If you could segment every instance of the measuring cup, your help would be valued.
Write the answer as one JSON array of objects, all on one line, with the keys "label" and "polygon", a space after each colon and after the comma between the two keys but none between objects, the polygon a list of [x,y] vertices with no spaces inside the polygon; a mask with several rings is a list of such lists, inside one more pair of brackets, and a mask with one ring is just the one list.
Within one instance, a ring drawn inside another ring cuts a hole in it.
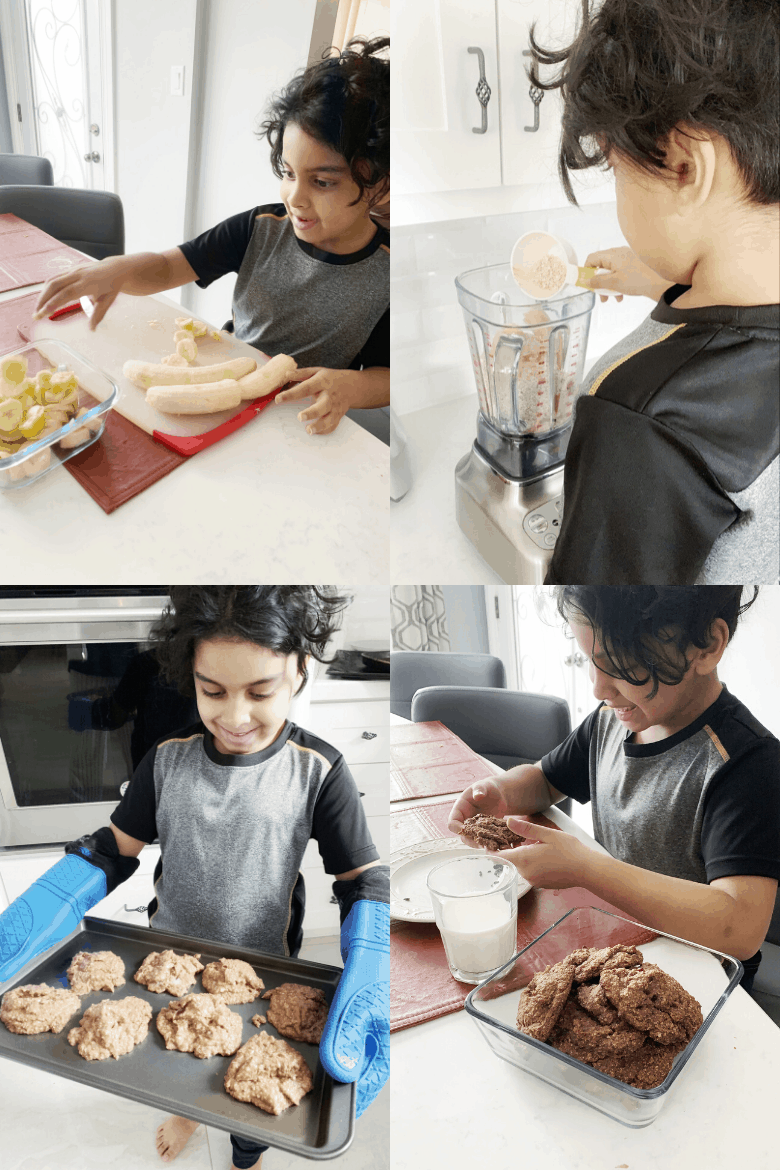
[{"label": "measuring cup", "polygon": [[[588,287],[587,281],[596,274],[603,274],[610,270],[578,266],[575,251],[569,242],[548,232],[534,231],[523,234],[516,242],[512,250],[510,261],[513,277],[520,288],[529,296],[537,300],[548,300],[557,295],[567,286]],[[592,290],[601,295],[621,296],[620,292],[604,288]],[[538,265],[542,266],[543,271],[539,271]]]}]

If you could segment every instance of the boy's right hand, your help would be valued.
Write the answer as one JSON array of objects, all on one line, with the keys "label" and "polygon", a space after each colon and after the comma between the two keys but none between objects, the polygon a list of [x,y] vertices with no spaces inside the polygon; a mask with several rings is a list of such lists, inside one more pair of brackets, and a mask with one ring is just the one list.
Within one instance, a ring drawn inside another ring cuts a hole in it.
[{"label": "boy's right hand", "polygon": [[94,330],[97,324],[101,321],[121,290],[126,269],[123,257],[110,257],[93,264],[83,265],[48,281],[40,293],[33,315],[33,321],[49,316],[58,309],[77,301],[83,296],[90,296],[95,307],[88,324],[90,330]]},{"label": "boy's right hand", "polygon": [[[590,253],[585,261],[584,267],[608,268],[609,272],[593,277],[587,286],[598,292],[599,287],[605,287],[630,296],[648,296],[656,302],[667,288],[672,287],[672,282],[666,281],[641,261],[629,247],[618,247]],[[599,296],[602,302],[607,300],[607,296]],[[619,301],[623,299],[621,295],[615,299]]]},{"label": "boy's right hand", "polygon": [[[449,831],[458,835],[465,820],[478,813],[485,813],[501,819],[510,813],[501,790],[495,780],[486,778],[476,782],[464,790],[455,803],[451,811],[448,824]],[[464,836],[464,841],[471,840]]]}]

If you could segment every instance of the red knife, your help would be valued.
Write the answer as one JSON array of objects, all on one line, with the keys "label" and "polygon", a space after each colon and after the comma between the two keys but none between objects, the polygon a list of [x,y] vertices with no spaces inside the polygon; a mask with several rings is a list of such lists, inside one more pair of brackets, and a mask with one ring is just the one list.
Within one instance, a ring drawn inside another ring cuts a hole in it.
[{"label": "red knife", "polygon": [[153,431],[153,437],[173,451],[185,456],[190,456],[214,444],[240,428],[259,414],[274,401],[276,394],[281,392],[282,387],[278,387],[267,395],[257,398],[239,413],[213,429],[200,435],[190,436],[182,436],[167,434],[157,430]]}]

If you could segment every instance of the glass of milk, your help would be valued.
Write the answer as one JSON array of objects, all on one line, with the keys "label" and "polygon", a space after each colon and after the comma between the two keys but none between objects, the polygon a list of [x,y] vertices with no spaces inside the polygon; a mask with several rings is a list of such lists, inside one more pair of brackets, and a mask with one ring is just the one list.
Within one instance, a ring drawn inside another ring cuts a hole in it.
[{"label": "glass of milk", "polygon": [[516,931],[518,874],[514,865],[498,856],[480,850],[471,855],[450,859],[434,867],[428,874],[427,883],[437,926],[441,934],[451,974],[459,981],[477,984],[510,959],[516,951]]}]

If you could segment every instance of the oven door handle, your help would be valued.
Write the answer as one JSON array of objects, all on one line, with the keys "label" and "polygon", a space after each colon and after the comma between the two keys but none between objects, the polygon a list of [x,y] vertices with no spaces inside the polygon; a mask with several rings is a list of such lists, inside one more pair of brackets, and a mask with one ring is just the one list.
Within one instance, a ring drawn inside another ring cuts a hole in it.
[{"label": "oven door handle", "polygon": [[132,621],[148,622],[159,619],[163,609],[156,607],[123,608],[110,610],[106,609],[50,609],[0,610],[0,627],[8,625],[37,625],[61,622],[72,624],[80,624],[86,622],[97,622],[102,623]]}]

